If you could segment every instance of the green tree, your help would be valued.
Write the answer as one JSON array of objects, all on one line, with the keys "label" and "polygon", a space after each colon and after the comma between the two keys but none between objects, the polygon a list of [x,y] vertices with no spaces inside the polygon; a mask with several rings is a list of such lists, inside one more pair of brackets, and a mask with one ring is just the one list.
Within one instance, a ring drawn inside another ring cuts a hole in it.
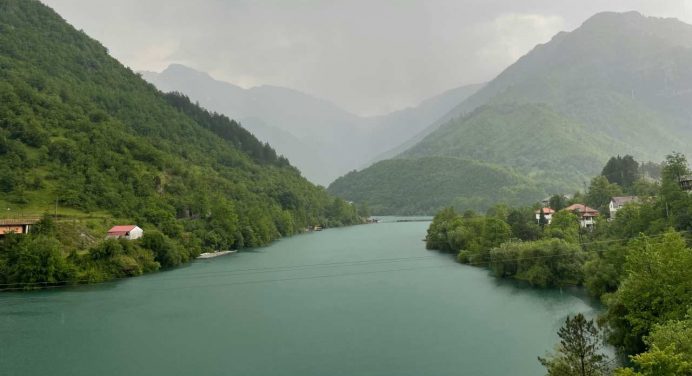
[{"label": "green tree", "polygon": [[607,311],[604,320],[608,328],[608,337],[610,342],[629,354],[637,353],[645,350],[644,339],[657,324],[662,324],[669,320],[682,320],[692,304],[692,272],[692,250],[686,247],[685,239],[678,233],[670,231],[658,240],[643,236],[633,241],[627,256],[625,266],[627,273],[616,292],[606,298]]},{"label": "green tree", "polygon": [[525,241],[531,241],[539,239],[541,233],[541,229],[535,221],[534,212],[533,208],[525,207],[526,208],[512,209],[510,210],[507,216],[507,223],[510,225],[512,236]]},{"label": "green tree", "polygon": [[0,249],[0,266],[4,265],[4,270],[0,269],[0,279],[8,283],[12,283],[19,288],[32,289],[54,284],[66,284],[75,277],[75,268],[63,256],[60,250],[60,244],[57,240],[43,235],[31,236],[10,234],[3,239]]},{"label": "green tree", "polygon": [[545,209],[541,208],[539,214],[539,218],[538,223],[542,230],[545,226],[549,224],[549,222],[545,215],[544,210]]},{"label": "green tree", "polygon": [[659,182],[655,181],[648,180],[644,178],[636,180],[631,189],[631,193],[636,196],[643,197],[652,197],[657,195],[660,188]]},{"label": "green tree", "polygon": [[632,361],[641,372],[637,372],[632,368],[627,368],[616,370],[615,376],[686,376],[692,374],[692,363],[687,361],[679,354],[672,353],[669,349],[659,349],[656,345],[650,350],[632,357]]},{"label": "green tree", "polygon": [[446,208],[437,213],[427,231],[426,242],[426,248],[439,250],[445,252],[458,252],[459,249],[454,249],[450,242],[450,233],[455,230],[461,222],[460,217],[453,208]]},{"label": "green tree", "polygon": [[644,339],[649,349],[645,352],[631,357],[632,362],[640,372],[636,372],[631,368],[620,369],[616,372],[616,376],[669,376],[692,375],[692,307],[685,320],[672,320],[660,325],[656,325],[649,336]]},{"label": "green tree", "polygon": [[558,194],[554,194],[556,195],[551,196],[549,202],[549,207],[555,210],[555,211],[559,211],[563,209],[568,206],[568,201],[565,197],[564,195]]},{"label": "green tree", "polygon": [[604,176],[598,176],[593,178],[586,196],[586,204],[602,212],[606,212],[609,203],[612,197],[618,196],[622,196],[623,194],[621,187],[616,184],[612,183]]},{"label": "green tree", "polygon": [[487,210],[486,215],[486,216],[490,217],[494,217],[503,221],[506,221],[510,212],[510,208],[507,204],[501,203],[493,206]]},{"label": "green tree", "polygon": [[640,165],[640,173],[643,177],[652,179],[660,181],[663,167],[663,163],[656,163],[648,161],[650,162],[645,162]]},{"label": "green tree", "polygon": [[539,361],[547,370],[547,376],[595,376],[606,375],[608,371],[608,359],[601,351],[601,341],[598,330],[592,320],[588,320],[580,313],[573,318],[567,317],[565,323],[558,331],[560,341],[555,353],[545,358],[539,357]]},{"label": "green tree", "polygon": [[[130,275],[159,268],[151,258],[154,253],[163,266],[173,266],[185,261],[205,247],[259,246],[315,223],[328,223],[332,226],[360,223],[355,208],[329,195],[324,188],[310,184],[288,161],[233,120],[207,111],[180,94],[163,94],[111,57],[103,46],[71,26],[52,10],[38,1],[0,0],[0,190],[5,201],[20,204],[29,211],[44,210],[47,204],[59,201],[60,211],[85,218],[80,230],[84,235],[67,236],[63,231],[53,231],[46,219],[34,227],[35,235],[8,246],[8,254],[0,256],[0,280],[32,279],[31,275],[45,276],[61,268],[59,257],[77,265],[81,280],[97,281],[123,274]],[[153,235],[143,240],[150,249],[123,246],[120,251],[113,242],[101,244],[103,223],[85,215],[93,212],[108,218],[106,222],[124,221],[137,223]],[[26,242],[35,242],[36,254],[25,253]],[[41,263],[47,265],[44,272],[30,268]],[[26,260],[26,269],[17,266],[18,259]]]},{"label": "green tree", "polygon": [[526,281],[533,286],[544,287],[571,285],[579,285],[583,279],[582,268],[585,259],[585,255],[578,245],[569,243],[559,239],[548,239],[539,241],[521,242],[506,242],[490,251],[490,267],[497,277],[512,278]]},{"label": "green tree", "polygon": [[676,152],[666,156],[666,160],[664,163],[662,174],[663,179],[677,183],[684,176],[690,174],[688,163],[685,155],[681,153]]},{"label": "green tree", "polygon": [[601,175],[607,178],[609,182],[617,184],[624,189],[629,190],[640,175],[639,171],[640,167],[638,162],[636,162],[632,156],[628,155],[621,157],[619,155],[616,157],[612,157],[603,168]]},{"label": "green tree", "polygon": [[162,267],[173,267],[178,265],[185,260],[177,244],[173,242],[162,233],[154,231],[147,231],[141,239],[140,242],[143,248],[147,249],[153,252],[155,260],[160,263]]},{"label": "green tree", "polygon": [[573,213],[564,210],[555,213],[552,217],[551,224],[546,228],[545,235],[546,237],[562,239],[570,243],[579,243],[579,236],[580,226],[578,217]]}]

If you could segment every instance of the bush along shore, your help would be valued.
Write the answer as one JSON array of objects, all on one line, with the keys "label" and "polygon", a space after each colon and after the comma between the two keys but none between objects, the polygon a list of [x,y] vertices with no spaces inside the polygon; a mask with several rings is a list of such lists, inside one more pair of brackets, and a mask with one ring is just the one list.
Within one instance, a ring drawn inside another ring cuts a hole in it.
[{"label": "bush along shore", "polygon": [[[258,247],[315,226],[332,227],[363,222],[355,206],[329,195],[324,188],[308,182],[290,162],[229,117],[207,111],[180,93],[162,93],[108,54],[107,48],[72,26],[40,1],[2,0],[0,6],[0,205],[4,210],[0,219],[8,223],[22,218],[20,214],[50,212],[55,218],[46,217],[27,234],[4,235],[0,241],[0,289],[13,290],[102,281],[174,267],[208,251]],[[144,230],[143,238],[132,241],[105,239],[108,228],[120,224],[136,224]]]},{"label": "bush along shore", "polygon": [[[672,154],[660,165],[661,179],[657,181],[641,175],[642,168],[629,157],[611,159],[601,175],[594,178],[587,192],[568,197],[556,195],[542,205],[520,208],[497,205],[481,216],[473,212],[458,213],[451,208],[440,211],[429,227],[426,239],[427,248],[455,254],[459,262],[490,269],[496,277],[522,280],[535,287],[584,286],[590,294],[602,301],[607,309],[597,320],[600,329],[599,334],[625,358],[628,367],[617,369],[600,367],[594,375],[692,375],[692,243],[692,195],[686,190],[690,172],[685,155]],[[560,353],[548,360],[541,358],[550,375],[571,375],[580,373],[559,373],[560,367],[570,367],[565,361],[570,356]],[[590,210],[598,211],[598,217],[589,216]],[[569,319],[563,333],[575,322]],[[566,351],[564,341],[556,348]]]},{"label": "bush along shore", "polygon": [[[68,220],[56,221],[52,215],[45,215],[42,219],[33,225],[29,233],[21,234],[10,232],[0,238],[0,291],[19,291],[61,287],[79,284],[95,283],[136,276],[165,269],[170,269],[191,261],[204,252],[212,252],[236,246],[244,246],[241,242],[230,243],[224,241],[222,235],[213,243],[205,241],[194,233],[183,232],[180,237],[172,237],[147,225],[142,237],[134,240],[123,238],[106,238],[103,231],[94,229],[93,223]],[[348,222],[332,223],[332,227],[345,225],[365,223],[359,216]],[[262,241],[244,247],[260,246],[283,235],[275,234]]]}]

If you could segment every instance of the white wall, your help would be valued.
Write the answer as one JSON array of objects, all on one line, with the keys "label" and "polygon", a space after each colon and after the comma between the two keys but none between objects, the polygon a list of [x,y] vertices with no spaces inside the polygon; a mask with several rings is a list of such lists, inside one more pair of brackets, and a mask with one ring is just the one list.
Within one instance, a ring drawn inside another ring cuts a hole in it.
[{"label": "white wall", "polygon": [[130,231],[128,236],[126,236],[127,239],[134,240],[142,237],[143,235],[143,231],[141,228],[137,227],[134,228],[134,229]]}]

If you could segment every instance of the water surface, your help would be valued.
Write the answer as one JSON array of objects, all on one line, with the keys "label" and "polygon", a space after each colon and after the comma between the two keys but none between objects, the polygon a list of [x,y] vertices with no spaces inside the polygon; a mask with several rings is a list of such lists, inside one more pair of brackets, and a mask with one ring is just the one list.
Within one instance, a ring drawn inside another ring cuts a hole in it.
[{"label": "water surface", "polygon": [[175,270],[99,285],[39,292],[0,294],[0,375],[168,375],[472,375],[476,376],[543,375],[536,358],[557,343],[555,332],[567,315],[582,312],[591,316],[596,311],[582,295],[570,291],[530,289],[495,279],[484,270],[456,264],[448,256],[425,250],[422,240],[429,222],[386,222],[294,236],[258,250],[194,263]]}]

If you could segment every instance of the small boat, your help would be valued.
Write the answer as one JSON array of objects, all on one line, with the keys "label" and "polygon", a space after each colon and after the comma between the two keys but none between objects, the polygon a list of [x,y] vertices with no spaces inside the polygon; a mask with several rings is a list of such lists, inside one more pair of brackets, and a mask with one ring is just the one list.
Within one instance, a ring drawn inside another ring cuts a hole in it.
[{"label": "small boat", "polygon": [[199,259],[206,259],[213,258],[226,255],[233,254],[237,252],[237,250],[228,250],[230,251],[226,251],[208,252],[202,253],[196,258]]}]

